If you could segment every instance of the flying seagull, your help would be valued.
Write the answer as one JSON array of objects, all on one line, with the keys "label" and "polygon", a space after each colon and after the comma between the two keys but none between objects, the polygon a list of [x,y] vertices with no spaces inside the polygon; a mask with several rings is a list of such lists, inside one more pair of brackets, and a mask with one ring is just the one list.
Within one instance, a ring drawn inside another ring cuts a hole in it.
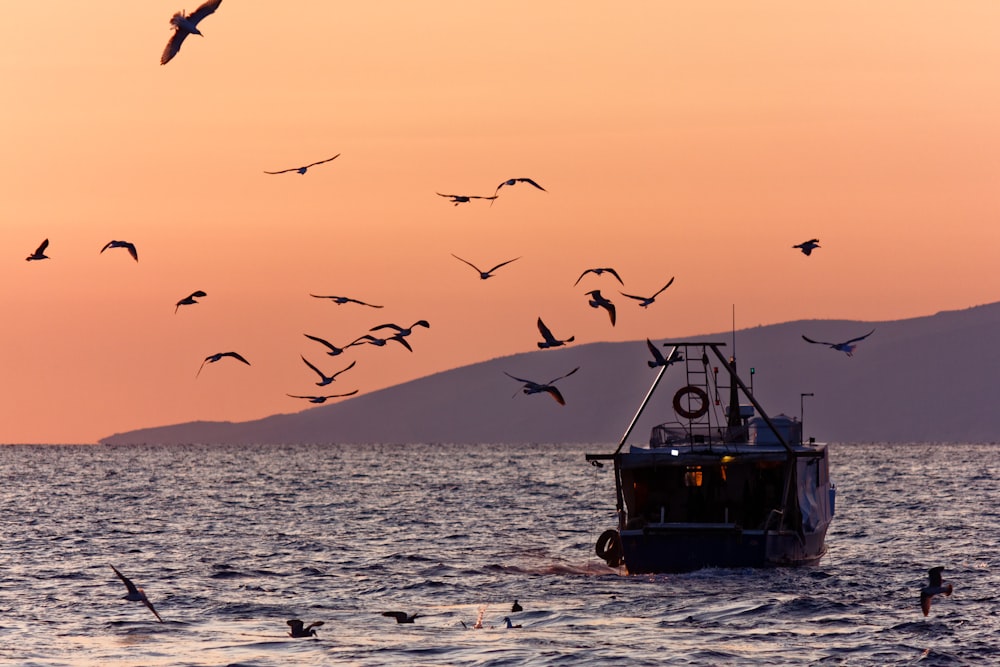
[{"label": "flying seagull", "polygon": [[196,379],[206,363],[214,363],[219,361],[224,357],[231,357],[249,366],[250,364],[246,359],[236,352],[220,352],[208,356],[202,363],[196,376]]},{"label": "flying seagull", "polygon": [[572,336],[567,339],[562,340],[556,339],[540,317],[537,319],[537,327],[544,340],[537,343],[538,347],[542,349],[561,346],[574,340],[576,336]]},{"label": "flying seagull", "polygon": [[792,248],[797,248],[801,250],[801,252],[807,256],[809,256],[814,249],[819,247],[819,239],[812,239],[802,243],[792,246]]},{"label": "flying seagull", "polygon": [[189,34],[203,35],[196,27],[200,21],[217,10],[223,0],[207,0],[188,16],[183,11],[175,12],[169,23],[174,26],[175,31],[165,48],[161,57],[161,65],[167,64],[179,51],[183,42]]},{"label": "flying seagull", "polygon": [[480,279],[485,280],[493,276],[493,273],[498,269],[520,258],[520,257],[500,263],[486,271],[483,271],[470,262],[456,255],[452,254],[452,256],[471,267],[479,273]]},{"label": "flying seagull", "polygon": [[606,272],[612,274],[624,287],[624,284],[618,273],[613,268],[607,267],[603,267],[601,268],[593,268],[585,270],[575,282],[574,287],[578,284],[587,273],[593,273],[597,275],[600,275]]},{"label": "flying seagull", "polygon": [[112,565],[109,565],[125,585],[128,591],[126,595],[121,598],[125,600],[142,602],[158,619],[162,624],[163,620],[148,599],[142,588],[137,587],[130,579],[126,577]]},{"label": "flying seagull", "polygon": [[436,193],[439,196],[449,198],[452,203],[456,206],[462,203],[467,203],[474,199],[496,200],[497,195],[491,196],[478,196],[460,195]]},{"label": "flying seagull", "polygon": [[126,241],[122,241],[112,240],[103,247],[100,252],[102,253],[109,248],[126,248],[134,260],[138,263],[137,251],[134,244]]},{"label": "flying seagull", "polygon": [[412,352],[412,348],[408,342],[401,336],[397,334],[389,337],[390,338],[380,338],[367,334],[366,334],[359,337],[350,343],[349,346],[366,344],[382,347],[390,340],[396,341],[407,349]]},{"label": "flying seagull", "polygon": [[307,360],[304,356],[300,355],[303,361],[306,365],[320,376],[321,381],[316,383],[317,386],[325,386],[333,382],[341,374],[352,368],[356,365],[356,361],[352,362],[349,366],[337,372],[330,376],[327,376],[314,365]]},{"label": "flying seagull", "polygon": [[265,174],[273,175],[292,172],[296,172],[301,175],[303,175],[307,172],[308,168],[331,161],[337,158],[340,154],[333,156],[333,157],[309,164],[304,166],[286,169],[278,171],[264,171]]},{"label": "flying seagull", "polygon": [[669,365],[684,360],[682,355],[678,349],[674,351],[669,360],[663,355],[651,341],[647,337],[647,346],[655,359],[652,361],[647,361],[648,366],[652,368]]},{"label": "flying seagull", "polygon": [[497,194],[502,187],[507,186],[512,186],[520,182],[527,183],[542,191],[547,191],[543,187],[533,180],[529,178],[511,178],[500,183],[495,190],[494,198],[496,198]]},{"label": "flying seagull", "polygon": [[319,404],[325,403],[329,399],[350,396],[358,393],[358,389],[351,392],[340,394],[331,395],[309,396],[285,394],[290,397],[307,400],[312,403]]},{"label": "flying seagull", "polygon": [[383,308],[383,306],[366,303],[352,298],[339,296],[330,296],[310,294],[311,297],[318,298],[329,299],[338,305],[342,305],[346,303],[354,303],[375,308]]},{"label": "flying seagull", "polygon": [[415,619],[421,614],[415,613],[411,615],[401,611],[387,611],[382,613],[383,616],[388,617],[395,618],[397,623],[414,623]]},{"label": "flying seagull", "polygon": [[932,598],[938,594],[951,595],[953,588],[952,584],[943,585],[942,580],[942,573],[945,568],[941,565],[930,569],[928,572],[928,585],[921,588],[920,595],[920,603],[923,614],[926,618],[929,614]]},{"label": "flying seagull", "polygon": [[316,636],[316,628],[324,625],[324,621],[318,621],[310,623],[308,626],[305,626],[303,621],[298,619],[292,619],[285,622],[290,626],[289,636],[297,638]]},{"label": "flying seagull", "polygon": [[608,314],[613,327],[616,322],[616,309],[613,303],[602,295],[599,290],[593,290],[586,293],[592,297],[588,302],[592,308],[604,308],[608,313]]},{"label": "flying seagull", "polygon": [[[321,338],[307,334],[302,334],[306,337],[320,343],[328,348],[327,354],[331,356],[337,356],[343,353],[345,348],[341,348],[336,346]],[[352,345],[350,344],[344,347],[349,347]]]},{"label": "flying seagull", "polygon": [[504,371],[504,374],[519,382],[523,383],[523,393],[527,395],[544,392],[549,394],[561,405],[565,405],[565,400],[559,391],[554,385],[555,382],[571,375],[578,371],[580,367],[576,367],[572,371],[545,383],[538,383],[531,380],[516,377]]},{"label": "flying seagull", "polygon": [[392,329],[396,331],[397,336],[403,337],[411,335],[414,327],[421,326],[425,328],[429,328],[429,323],[425,320],[418,320],[407,328],[405,328],[393,323],[382,324],[371,328],[370,331],[374,331],[384,329]]},{"label": "flying seagull", "polygon": [[49,240],[45,239],[32,254],[26,257],[26,261],[40,260],[49,259],[44,253],[49,244]]},{"label": "flying seagull", "polygon": [[644,297],[635,295],[627,294],[623,292],[618,292],[626,297],[640,301],[639,306],[645,308],[652,304],[657,296],[669,287],[671,286],[674,281],[674,277],[672,277],[666,285],[649,297]]},{"label": "flying seagull", "polygon": [[195,299],[207,296],[207,293],[201,290],[197,290],[186,297],[178,301],[175,306],[175,315],[180,305],[190,305],[200,303]]},{"label": "flying seagull", "polygon": [[856,347],[855,343],[864,339],[874,333],[875,329],[866,334],[840,343],[832,343],[813,340],[803,335],[802,338],[809,343],[826,345],[835,350],[844,352],[849,357],[853,356],[853,351]]}]

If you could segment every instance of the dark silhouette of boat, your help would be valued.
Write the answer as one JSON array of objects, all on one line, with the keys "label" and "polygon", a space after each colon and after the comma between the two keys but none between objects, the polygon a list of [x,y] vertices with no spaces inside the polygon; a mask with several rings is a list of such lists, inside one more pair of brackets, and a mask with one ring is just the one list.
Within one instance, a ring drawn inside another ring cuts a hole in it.
[{"label": "dark silhouette of boat", "polygon": [[[612,567],[624,566],[629,573],[685,572],[707,567],[761,567],[817,564],[826,552],[825,536],[834,512],[835,488],[830,479],[827,447],[813,442],[802,443],[802,420],[782,415],[770,417],[754,397],[752,387],[745,384],[737,373],[735,359],[722,356],[723,343],[703,342],[666,343],[672,348],[669,358],[680,351],[684,361],[662,367],[613,454],[586,454],[587,460],[600,467],[603,461],[613,461],[619,526],[604,532],[597,541],[596,553]],[[625,442],[671,366],[685,375],[671,402],[676,419],[653,427],[648,445],[625,448]],[[728,394],[728,405],[721,399]]]}]

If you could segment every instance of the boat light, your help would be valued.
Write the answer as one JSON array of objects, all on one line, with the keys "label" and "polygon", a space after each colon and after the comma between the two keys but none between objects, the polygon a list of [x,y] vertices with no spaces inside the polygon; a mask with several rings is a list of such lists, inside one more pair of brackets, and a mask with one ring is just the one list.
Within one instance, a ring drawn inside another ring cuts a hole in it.
[{"label": "boat light", "polygon": [[673,456],[679,456],[679,451],[676,449],[671,449],[670,454]]},{"label": "boat light", "polygon": [[726,464],[732,462],[736,458],[730,455],[726,455],[721,457],[721,462],[722,464]]}]

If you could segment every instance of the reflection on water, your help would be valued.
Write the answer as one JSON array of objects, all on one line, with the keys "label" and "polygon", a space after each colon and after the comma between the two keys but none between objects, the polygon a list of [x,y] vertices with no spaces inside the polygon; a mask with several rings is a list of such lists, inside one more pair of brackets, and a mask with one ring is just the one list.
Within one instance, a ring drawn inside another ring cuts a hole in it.
[{"label": "reflection on water", "polygon": [[[0,663],[23,665],[311,665],[320,664],[399,665],[694,664],[986,664],[1000,662],[997,609],[1000,485],[995,445],[832,445],[832,469],[838,488],[837,515],[828,536],[829,553],[819,567],[791,570],[707,570],[681,575],[624,576],[597,559],[593,547],[599,532],[614,525],[613,472],[586,465],[582,453],[608,447],[443,445],[188,447],[0,447],[0,494],[4,574],[0,582]],[[925,620],[916,597],[929,567],[940,564],[956,592],[938,600]],[[125,588],[107,565],[113,564],[143,588],[166,622],[160,625],[142,604],[120,600]],[[316,639],[288,638],[288,618],[325,621]],[[380,613],[398,609],[422,614],[414,624],[399,625]],[[507,630],[504,615],[523,628]],[[515,597],[525,611],[510,612]]]}]

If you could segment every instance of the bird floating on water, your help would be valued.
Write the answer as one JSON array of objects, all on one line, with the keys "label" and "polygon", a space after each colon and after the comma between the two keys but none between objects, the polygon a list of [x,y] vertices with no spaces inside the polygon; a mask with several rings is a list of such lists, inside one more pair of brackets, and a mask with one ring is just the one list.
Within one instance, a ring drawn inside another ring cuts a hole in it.
[{"label": "bird floating on water", "polygon": [[203,35],[197,27],[199,22],[217,10],[223,0],[207,0],[188,16],[182,11],[175,13],[169,22],[174,28],[174,33],[168,42],[161,57],[161,65],[167,64],[179,51],[183,42],[189,34]]},{"label": "bird floating on water", "polygon": [[593,273],[597,275],[600,275],[606,272],[612,275],[624,286],[624,284],[620,276],[615,269],[608,267],[602,267],[598,268],[593,268],[583,271],[574,284],[575,287],[587,273]]},{"label": "bird floating on water", "polygon": [[381,615],[388,617],[395,618],[397,623],[403,624],[407,623],[412,624],[420,614],[418,613],[410,614],[400,611],[384,611]]},{"label": "bird floating on water", "polygon": [[522,624],[512,624],[510,617],[504,617],[503,621],[506,625],[505,627],[508,629],[517,629],[522,628]]},{"label": "bird floating on water", "polygon": [[555,338],[549,329],[539,316],[537,323],[537,327],[544,340],[542,342],[538,342],[538,347],[541,349],[562,346],[575,340],[575,336],[571,336],[567,339],[560,340]]},{"label": "bird floating on water", "polygon": [[519,382],[523,383],[523,393],[528,395],[542,392],[547,393],[553,397],[559,405],[565,405],[564,397],[554,385],[557,381],[570,376],[579,370],[579,366],[569,372],[545,383],[538,383],[531,380],[516,377],[504,371],[504,374]]},{"label": "bird floating on water", "polygon": [[954,587],[951,584],[943,585],[942,579],[943,565],[929,569],[928,574],[928,585],[921,588],[920,595],[920,604],[924,617],[928,616],[930,611],[932,598],[939,593],[950,597]]},{"label": "bird floating on water", "polygon": [[301,175],[304,175],[310,167],[311,167],[329,162],[337,158],[340,154],[338,154],[330,158],[299,167],[291,168],[278,171],[264,171],[264,173],[272,175],[295,172]]},{"label": "bird floating on water", "polygon": [[307,627],[301,619],[291,619],[285,622],[290,626],[289,636],[297,638],[316,636],[316,628],[325,625],[323,621],[312,622]]},{"label": "bird floating on water", "polygon": [[452,203],[456,206],[462,203],[467,203],[474,199],[495,200],[498,195],[488,196],[482,196],[460,195],[436,193],[439,196],[449,198]]},{"label": "bird floating on water", "polygon": [[44,253],[47,248],[49,244],[49,240],[45,239],[32,254],[26,257],[26,261],[30,261],[39,260],[50,259]]},{"label": "bird floating on water", "polygon": [[311,294],[309,295],[315,298],[328,299],[333,301],[336,305],[342,305],[348,303],[354,303],[374,308],[383,308],[383,305],[375,305],[351,298],[340,296],[332,296]]},{"label": "bird floating on water", "polygon": [[178,301],[175,306],[175,314],[181,305],[190,305],[200,303],[195,299],[207,296],[207,293],[201,290],[197,290],[186,297]]},{"label": "bird floating on water", "polygon": [[667,359],[651,341],[647,338],[647,345],[654,358],[654,361],[647,361],[648,367],[653,368],[668,365],[685,360],[678,348],[674,350],[669,359]]},{"label": "bird floating on water", "polygon": [[101,249],[101,253],[110,248],[125,248],[136,262],[138,262],[137,250],[134,244],[130,242],[125,241],[111,240]]},{"label": "bird floating on water", "polygon": [[482,270],[472,263],[456,255],[452,254],[452,256],[471,267],[479,273],[480,279],[485,280],[493,276],[493,273],[500,268],[521,258],[520,257],[505,261],[498,264],[487,271]]},{"label": "bird floating on water", "polygon": [[849,357],[853,356],[853,351],[856,347],[856,343],[870,336],[876,330],[874,329],[867,334],[839,343],[832,343],[813,340],[802,334],[802,338],[809,343],[825,345],[835,350],[844,352]]},{"label": "bird floating on water", "polygon": [[358,393],[358,389],[353,391],[341,394],[312,396],[304,395],[299,395],[285,394],[288,396],[294,398],[307,400],[312,403],[319,404],[325,403],[328,399],[351,396]]},{"label": "bird floating on water", "polygon": [[219,361],[225,357],[231,357],[247,365],[252,365],[242,356],[235,352],[220,352],[208,356],[202,363],[196,376],[196,378],[199,376],[202,369],[206,363],[214,363]]},{"label": "bird floating on water", "polygon": [[623,292],[618,292],[626,297],[639,301],[639,306],[645,308],[652,304],[657,296],[669,287],[671,286],[674,281],[674,277],[672,277],[665,286],[661,288],[651,296],[646,297],[635,295],[627,294]]},{"label": "bird floating on water", "polygon": [[796,248],[801,250],[801,252],[807,256],[811,255],[811,253],[815,248],[819,248],[819,239],[812,239],[799,244],[797,244],[792,246],[792,248]]},{"label": "bird floating on water", "polygon": [[511,613],[515,613],[523,611],[523,608],[519,603],[517,599],[515,599],[511,609]]},{"label": "bird floating on water", "polygon": [[137,587],[132,581],[117,570],[114,565],[109,565],[115,573],[125,585],[128,591],[126,595],[121,598],[125,600],[141,602],[152,612],[162,624],[163,620],[148,599],[142,588]]},{"label": "bird floating on water", "polygon": [[349,366],[329,376],[325,375],[321,370],[307,360],[304,356],[300,355],[302,361],[320,377],[320,382],[314,383],[318,386],[325,386],[333,382],[341,374],[351,369],[356,365],[356,361],[352,362]]},{"label": "bird floating on water", "polygon": [[588,302],[592,308],[604,308],[608,313],[612,326],[614,326],[616,322],[616,309],[613,303],[602,295],[599,290],[593,290],[586,293],[592,297]]}]

